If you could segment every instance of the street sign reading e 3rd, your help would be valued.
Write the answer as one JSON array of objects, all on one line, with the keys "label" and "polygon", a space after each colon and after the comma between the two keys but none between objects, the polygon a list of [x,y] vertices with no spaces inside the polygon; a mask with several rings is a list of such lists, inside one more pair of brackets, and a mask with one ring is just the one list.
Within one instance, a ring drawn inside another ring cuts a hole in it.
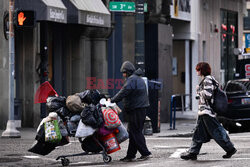
[{"label": "street sign reading e 3rd", "polygon": [[109,4],[109,10],[111,11],[126,12],[135,12],[135,3],[133,2],[117,2],[111,1]]}]

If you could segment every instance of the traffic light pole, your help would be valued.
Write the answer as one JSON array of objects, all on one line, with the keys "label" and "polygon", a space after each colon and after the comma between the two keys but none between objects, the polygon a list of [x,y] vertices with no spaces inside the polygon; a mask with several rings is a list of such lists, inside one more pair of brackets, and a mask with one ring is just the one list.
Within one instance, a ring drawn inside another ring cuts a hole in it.
[{"label": "traffic light pole", "polygon": [[136,8],[135,25],[135,64],[136,68],[141,68],[145,73],[145,59],[144,36],[144,0],[136,0]]},{"label": "traffic light pole", "polygon": [[6,130],[2,133],[2,137],[18,138],[22,136],[21,135],[20,132],[16,130],[16,127],[14,117],[14,77],[15,71],[14,66],[15,58],[14,39],[14,28],[13,23],[14,5],[14,0],[9,0],[9,102],[8,106],[9,110],[9,121],[8,119]]}]

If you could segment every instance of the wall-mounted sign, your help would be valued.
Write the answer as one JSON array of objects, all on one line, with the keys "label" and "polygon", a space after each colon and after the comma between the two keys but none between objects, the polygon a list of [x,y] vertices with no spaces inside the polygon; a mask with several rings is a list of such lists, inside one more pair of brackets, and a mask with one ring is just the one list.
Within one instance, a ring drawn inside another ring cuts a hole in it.
[{"label": "wall-mounted sign", "polygon": [[57,8],[48,7],[48,19],[52,21],[61,22],[66,23],[66,21],[67,15],[66,10],[61,9]]},{"label": "wall-mounted sign", "polygon": [[172,4],[174,4],[170,6],[171,14],[171,18],[182,20],[189,21],[191,21],[191,11],[190,0],[172,0]]}]

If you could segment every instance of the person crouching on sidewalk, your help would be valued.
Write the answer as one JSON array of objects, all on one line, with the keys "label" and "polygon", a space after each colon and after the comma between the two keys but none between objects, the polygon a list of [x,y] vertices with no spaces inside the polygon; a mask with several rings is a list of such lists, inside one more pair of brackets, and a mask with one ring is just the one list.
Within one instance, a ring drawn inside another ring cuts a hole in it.
[{"label": "person crouching on sidewalk", "polygon": [[199,99],[198,114],[198,118],[196,127],[192,138],[192,142],[190,147],[187,153],[181,155],[181,159],[188,160],[196,160],[201,148],[202,144],[210,141],[210,139],[214,139],[219,146],[223,148],[227,153],[221,157],[226,158],[231,158],[232,155],[236,153],[236,150],[225,130],[218,121],[215,117],[216,116],[208,102],[209,100],[213,101],[213,94],[215,87],[212,81],[213,79],[218,85],[218,83],[211,74],[211,69],[209,64],[205,62],[199,62],[196,67],[197,75],[201,77],[202,81],[197,87],[197,98]]}]

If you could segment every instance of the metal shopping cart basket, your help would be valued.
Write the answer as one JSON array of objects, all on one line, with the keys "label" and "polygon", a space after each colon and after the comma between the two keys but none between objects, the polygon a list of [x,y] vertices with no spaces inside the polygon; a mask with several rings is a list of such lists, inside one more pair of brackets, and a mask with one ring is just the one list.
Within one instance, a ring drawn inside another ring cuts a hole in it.
[{"label": "metal shopping cart basket", "polygon": [[[76,154],[62,155],[57,157],[56,160],[58,160],[60,159],[63,166],[68,166],[70,162],[70,161],[67,157],[83,156],[88,155],[92,155],[101,154],[105,163],[109,163],[112,159],[112,157],[108,155],[108,154],[104,145],[102,141],[100,141],[96,135],[91,135],[93,136],[86,137],[85,139],[79,138],[79,142],[81,143],[81,148],[82,146],[83,152],[81,153]],[[91,143],[89,142],[92,141]],[[94,147],[92,146],[95,145]]]}]

